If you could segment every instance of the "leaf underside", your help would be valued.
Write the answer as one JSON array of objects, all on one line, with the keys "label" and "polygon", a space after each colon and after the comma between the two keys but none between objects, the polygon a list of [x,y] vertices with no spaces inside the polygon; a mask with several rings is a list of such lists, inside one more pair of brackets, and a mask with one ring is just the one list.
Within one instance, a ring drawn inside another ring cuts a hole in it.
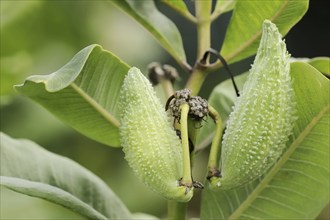
[{"label": "leaf underside", "polygon": [[155,1],[145,1],[123,0],[111,0],[110,2],[115,5],[126,13],[132,17],[143,26],[146,30],[150,32],[165,50],[178,61],[178,63],[184,66],[186,65],[186,58],[181,36],[179,31],[174,23],[158,10],[154,2]]},{"label": "leaf underside", "polygon": [[128,71],[129,67],[118,58],[109,52],[104,50],[99,45],[91,45],[78,52],[67,64],[57,71],[48,75],[35,75],[27,78],[24,84],[16,86],[17,91],[39,103],[60,119],[80,132],[90,138],[110,146],[120,146],[119,137],[119,117],[120,111],[118,107],[118,102],[119,92],[124,78]]},{"label": "leaf underside", "polygon": [[33,142],[26,140],[16,140],[0,132],[1,142],[1,175],[0,184],[10,189],[26,195],[41,198],[65,207],[89,219],[128,219],[132,216],[123,203],[119,199],[103,181],[89,171],[70,159],[50,153]]}]

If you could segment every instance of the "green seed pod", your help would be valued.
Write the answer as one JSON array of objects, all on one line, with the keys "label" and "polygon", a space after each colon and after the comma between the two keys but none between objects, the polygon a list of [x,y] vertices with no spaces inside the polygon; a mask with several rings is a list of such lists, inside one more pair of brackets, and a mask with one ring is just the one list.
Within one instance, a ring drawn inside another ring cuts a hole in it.
[{"label": "green seed pod", "polygon": [[173,128],[163,106],[161,104],[149,82],[137,68],[131,68],[126,76],[121,90],[119,102],[122,110],[120,131],[121,141],[126,160],[137,176],[149,187],[166,198],[182,202],[186,202],[190,200],[193,194],[193,188],[181,185],[180,180],[183,173],[182,150],[180,141]]},{"label": "green seed pod", "polygon": [[223,189],[230,189],[242,185],[259,177],[265,173],[279,158],[284,150],[289,137],[292,133],[293,126],[295,119],[295,103],[294,94],[290,77],[289,53],[287,53],[286,46],[276,26],[267,19],[263,24],[263,28],[262,37],[256,57],[240,96],[236,101],[233,111],[230,115],[226,130],[223,138],[220,168],[222,177],[218,178],[216,185]]}]

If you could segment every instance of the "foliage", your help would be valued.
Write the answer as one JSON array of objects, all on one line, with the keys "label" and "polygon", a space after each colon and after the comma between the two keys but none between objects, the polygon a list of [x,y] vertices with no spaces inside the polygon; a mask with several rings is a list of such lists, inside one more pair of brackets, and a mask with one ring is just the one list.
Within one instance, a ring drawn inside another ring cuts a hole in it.
[{"label": "foliage", "polygon": [[[329,81],[314,68],[305,63],[296,62],[291,64],[291,75],[294,81],[294,88],[298,104],[298,120],[295,124],[294,134],[294,138],[287,144],[288,148],[274,167],[265,175],[260,180],[236,190],[217,192],[206,190],[202,202],[202,218],[207,219],[219,216],[224,219],[233,219],[242,218],[246,219],[255,218],[287,218],[310,219],[315,218],[322,207],[315,204],[326,204],[329,199],[327,194],[329,183],[329,142],[329,134],[330,134],[328,122],[329,118]],[[225,85],[217,87],[218,91],[225,89]],[[309,97],[307,101],[305,97]]]},{"label": "foliage", "polygon": [[32,142],[27,140],[15,140],[1,133],[1,151],[2,155],[1,184],[15,191],[28,195],[42,198],[69,208],[87,218],[92,219],[131,218],[129,211],[126,208],[110,189],[106,185],[106,184],[92,173],[71,160],[54,154],[49,152]]},{"label": "foliage", "polygon": [[[318,57],[311,59],[299,60],[290,64],[290,72],[296,97],[298,119],[294,124],[293,134],[286,146],[286,150],[268,172],[255,181],[236,189],[215,191],[211,190],[206,180],[202,194],[200,219],[210,219],[214,218],[227,219],[273,218],[282,219],[294,218],[299,219],[314,219],[329,201],[329,129],[330,87],[329,80],[324,76],[329,76],[329,57]],[[191,13],[184,1],[164,0],[160,3],[152,1],[112,0],[110,2],[142,25],[185,71],[191,73],[184,87],[191,89],[193,95],[198,94],[203,83],[209,73],[222,67],[223,63],[219,61],[212,63],[206,57],[206,62],[200,62],[204,54],[211,46],[210,37],[211,25],[217,18],[221,19],[225,13],[233,10],[221,50],[221,54],[228,63],[234,63],[256,54],[262,31],[262,23],[267,19],[274,22],[283,36],[302,18],[308,8],[308,0],[294,1],[289,0],[273,1],[217,1],[213,11],[211,1],[195,1],[195,14]],[[115,55],[95,43],[79,51],[68,63],[58,70],[48,75],[36,75],[28,77],[24,83],[15,87],[18,92],[36,101],[58,118],[84,135],[98,142],[111,147],[121,147],[120,138],[121,115],[123,110],[118,103],[120,92],[130,66]],[[31,141],[12,138],[1,132],[1,185],[23,194],[44,199],[63,206],[86,218],[95,219],[158,219],[147,214],[132,214],[114,192],[98,177],[75,162],[47,151]],[[163,4],[175,11],[197,27],[197,50],[196,63],[192,65],[188,63],[181,34],[179,30],[171,19],[157,9],[157,4]],[[231,82],[227,80],[214,87],[208,101],[220,115],[224,128],[236,98]],[[25,52],[12,55],[5,58],[7,65],[0,67],[9,81],[16,81],[16,76],[10,73],[32,67],[34,62],[29,53]],[[220,135],[209,117],[200,129],[198,135],[189,133],[197,152],[202,152],[210,145],[214,136]],[[35,8],[42,7],[42,3],[26,3],[12,11],[8,19],[1,21],[1,27],[10,27],[10,22],[23,11],[26,16]],[[184,204],[169,202],[169,218],[184,219],[186,208]],[[160,86],[165,90],[165,96],[170,96],[171,86],[167,80],[160,80]],[[234,78],[241,90],[247,77],[247,73]],[[181,124],[182,145],[184,145],[184,129]],[[1,94],[9,93],[7,85]],[[17,71],[11,67],[17,63]],[[156,169],[162,169],[158,162]],[[145,137],[136,136],[140,140]],[[151,110],[146,106],[145,111]],[[37,47],[31,44],[30,48]],[[73,39],[71,45],[76,43]],[[7,28],[14,33],[13,29]]]}]

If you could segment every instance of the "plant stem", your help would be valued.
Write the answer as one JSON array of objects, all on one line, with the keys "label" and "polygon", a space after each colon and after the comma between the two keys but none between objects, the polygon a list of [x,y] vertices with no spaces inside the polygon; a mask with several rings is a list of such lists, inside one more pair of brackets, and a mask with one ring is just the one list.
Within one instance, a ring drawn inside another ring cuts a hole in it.
[{"label": "plant stem", "polygon": [[185,88],[187,88],[191,89],[192,93],[193,96],[197,95],[200,90],[203,83],[206,77],[206,73],[205,72],[201,70],[195,69],[191,74],[191,75],[188,80],[186,85]]},{"label": "plant stem", "polygon": [[210,48],[210,44],[211,36],[210,38],[211,30],[211,15],[212,1],[210,0],[205,0],[203,1],[195,1],[196,14],[197,22],[197,29],[198,45],[197,56],[197,60],[199,60],[202,58],[205,51]]},{"label": "plant stem", "polygon": [[172,83],[171,84],[170,80],[161,80],[160,83],[164,92],[166,96],[166,98],[167,98],[174,94],[175,91],[174,91]]},{"label": "plant stem", "polygon": [[[196,14],[197,24],[197,35],[198,39],[197,48],[197,63],[203,56],[204,52],[210,48],[211,44],[211,16],[212,0],[206,0],[204,1],[195,1]],[[204,81],[207,74],[205,69],[196,67],[191,73],[191,76],[186,84],[186,88],[190,88],[192,91],[192,95],[197,95]],[[207,63],[208,65],[208,60]]]},{"label": "plant stem", "polygon": [[197,128],[195,127],[200,125],[196,125],[196,121],[192,120],[193,119],[188,119],[188,135],[194,146],[195,146],[198,132],[200,130],[196,129]]},{"label": "plant stem", "polygon": [[182,203],[171,200],[169,200],[168,203],[168,219],[171,220],[183,220],[185,219],[187,203]]},{"label": "plant stem", "polygon": [[[211,20],[210,18],[211,14],[212,0],[207,0],[205,1],[195,1],[196,12],[197,26],[198,43],[197,56],[197,62],[202,58],[205,51],[210,48]],[[188,133],[188,119],[189,105],[185,103],[180,106],[181,110],[181,118],[180,120],[183,157],[183,175],[181,183],[187,185],[187,186],[192,185],[191,168]],[[192,95],[197,95],[204,81],[207,74],[204,68],[195,68],[191,73],[191,75],[186,85],[186,88],[190,88],[192,91]],[[177,220],[185,219],[187,203],[180,203],[173,201],[169,201],[168,208],[168,218],[174,220],[179,219]]]},{"label": "plant stem", "polygon": [[218,158],[221,148],[221,144],[222,128],[222,123],[221,118],[217,111],[211,106],[209,104],[209,109],[210,115],[214,121],[216,125],[216,128],[212,142],[210,150],[208,165],[208,168],[209,170],[218,169],[218,163],[219,159]]},{"label": "plant stem", "polygon": [[183,164],[183,176],[181,182],[183,184],[187,186],[192,186],[191,170],[190,155],[189,148],[188,129],[188,118],[189,106],[187,103],[183,103],[180,107],[181,111],[180,126],[181,124],[181,138],[182,144]]}]

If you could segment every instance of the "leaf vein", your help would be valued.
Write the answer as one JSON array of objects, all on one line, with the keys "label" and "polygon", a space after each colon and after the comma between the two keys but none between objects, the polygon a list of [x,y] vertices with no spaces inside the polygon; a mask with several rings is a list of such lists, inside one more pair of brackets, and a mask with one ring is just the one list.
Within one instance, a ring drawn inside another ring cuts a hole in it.
[{"label": "leaf vein", "polygon": [[274,185],[270,185],[267,187],[272,188],[279,189],[293,193],[298,195],[302,197],[304,197],[310,200],[312,200],[312,198],[308,196],[307,196],[304,194],[294,190],[290,188],[279,186]]},{"label": "leaf vein", "polygon": [[91,97],[87,94],[80,88],[75,84],[73,83],[71,84],[70,84],[74,90],[78,93],[97,111],[108,121],[112,124],[118,127],[120,126],[120,122],[111,114],[104,108],[100,105]]},{"label": "leaf vein", "polygon": [[272,199],[268,197],[260,196],[259,196],[256,198],[263,200],[265,200],[278,205],[281,206],[286,207],[284,208],[289,209],[293,211],[302,215],[306,214],[305,213],[298,210],[292,207],[287,204],[285,204],[276,200]]},{"label": "leaf vein", "polygon": [[312,162],[310,161],[295,159],[291,157],[292,158],[287,159],[290,161],[297,163],[301,163],[310,165],[316,167],[323,169],[326,171],[328,171],[328,168]]},{"label": "leaf vein", "polygon": [[316,178],[312,176],[308,175],[304,172],[298,170],[286,168],[282,168],[281,171],[285,171],[290,172],[297,173],[306,177],[315,181],[316,182],[317,182],[322,185],[323,185],[325,184],[321,181],[320,181]]}]

